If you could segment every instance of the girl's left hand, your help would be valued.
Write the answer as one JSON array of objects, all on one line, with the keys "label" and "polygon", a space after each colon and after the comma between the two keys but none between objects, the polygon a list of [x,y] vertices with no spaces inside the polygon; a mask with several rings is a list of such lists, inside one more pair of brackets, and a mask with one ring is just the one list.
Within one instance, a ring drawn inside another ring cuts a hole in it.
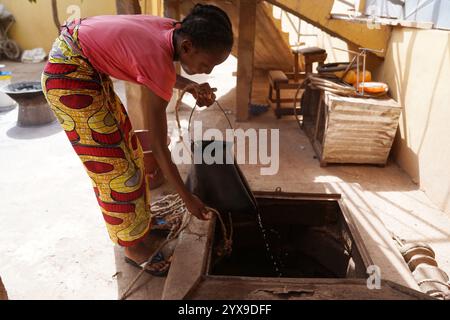
[{"label": "girl's left hand", "polygon": [[190,91],[189,91],[194,97],[197,101],[197,103],[200,107],[207,106],[207,107],[213,104],[216,99],[214,92],[218,90],[215,88],[211,88],[209,84],[207,83],[201,83],[203,84],[198,84],[194,85]]}]

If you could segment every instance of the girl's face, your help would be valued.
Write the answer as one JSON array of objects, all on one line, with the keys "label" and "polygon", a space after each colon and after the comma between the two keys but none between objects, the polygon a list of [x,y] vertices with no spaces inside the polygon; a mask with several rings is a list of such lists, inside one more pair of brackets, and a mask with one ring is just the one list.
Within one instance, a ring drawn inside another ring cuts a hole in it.
[{"label": "girl's face", "polygon": [[229,51],[207,52],[207,51],[195,48],[190,40],[183,40],[180,47],[179,58],[180,63],[183,69],[186,73],[190,75],[197,74],[210,74],[215,66],[221,64],[226,60],[230,53]]}]

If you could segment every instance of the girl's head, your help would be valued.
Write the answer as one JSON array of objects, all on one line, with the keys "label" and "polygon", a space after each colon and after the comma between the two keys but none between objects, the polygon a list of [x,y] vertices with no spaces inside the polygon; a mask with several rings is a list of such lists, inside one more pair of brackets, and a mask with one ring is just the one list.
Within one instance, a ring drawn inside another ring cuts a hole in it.
[{"label": "girl's head", "polygon": [[226,13],[218,7],[211,5],[205,5],[197,4],[188,15],[181,22],[174,32],[176,56],[185,71],[189,74],[210,73],[215,66],[225,61],[231,51],[233,44],[233,35],[231,22]]}]

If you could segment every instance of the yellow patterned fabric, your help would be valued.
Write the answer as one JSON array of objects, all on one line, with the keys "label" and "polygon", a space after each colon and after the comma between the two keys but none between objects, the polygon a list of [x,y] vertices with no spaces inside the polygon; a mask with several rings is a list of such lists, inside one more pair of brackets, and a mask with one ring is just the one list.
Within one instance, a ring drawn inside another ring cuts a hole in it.
[{"label": "yellow patterned fabric", "polygon": [[122,103],[114,91],[111,79],[95,70],[83,54],[78,42],[78,32],[79,22],[75,22],[68,26],[64,26],[60,35],[56,40],[49,55],[49,60],[42,75],[42,88],[49,104],[59,121],[74,149],[80,158],[90,178],[107,227],[110,238],[117,244],[124,246],[131,246],[142,240],[150,230],[150,198],[149,188],[145,178],[142,147],[132,129],[130,120]]}]

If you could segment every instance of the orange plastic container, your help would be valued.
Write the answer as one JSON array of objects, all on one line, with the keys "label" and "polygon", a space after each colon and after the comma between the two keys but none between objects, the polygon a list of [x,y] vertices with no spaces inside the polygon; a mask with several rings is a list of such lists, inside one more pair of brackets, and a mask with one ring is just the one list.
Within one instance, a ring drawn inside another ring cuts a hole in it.
[{"label": "orange plastic container", "polygon": [[[356,70],[349,70],[343,79],[346,82],[350,84],[355,85],[357,82],[357,75]],[[364,78],[363,76],[363,72],[361,71],[359,75],[359,82],[365,81],[366,82],[370,82],[372,79],[372,75],[370,71],[366,70]],[[344,71],[339,71],[341,72],[337,72],[334,74],[340,78],[344,75]]]},{"label": "orange plastic container", "polygon": [[364,86],[364,92],[376,94],[388,92],[388,88],[387,84],[380,82],[366,82],[364,83],[360,83],[359,86],[358,91],[361,93]]}]

